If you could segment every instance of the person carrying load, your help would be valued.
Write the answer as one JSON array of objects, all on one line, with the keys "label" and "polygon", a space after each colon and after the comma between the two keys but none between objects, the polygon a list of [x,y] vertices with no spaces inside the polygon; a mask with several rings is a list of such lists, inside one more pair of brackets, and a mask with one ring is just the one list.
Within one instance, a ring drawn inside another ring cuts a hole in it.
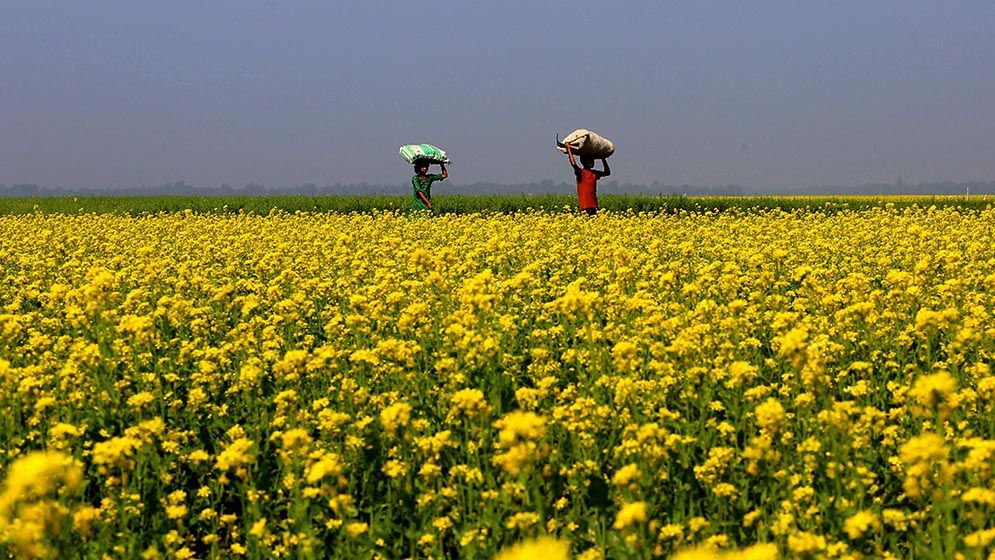
[{"label": "person carrying load", "polygon": [[414,199],[412,203],[412,208],[416,210],[424,210],[435,211],[431,202],[431,186],[433,182],[442,181],[448,178],[448,172],[444,163],[440,163],[441,173],[429,175],[428,172],[430,164],[425,161],[417,161],[414,165],[415,174],[412,179],[412,183]]},{"label": "person carrying load", "polygon": [[[594,215],[598,211],[597,182],[600,178],[612,175],[607,159],[614,151],[614,145],[608,140],[586,129],[579,129],[569,135],[561,142],[557,139],[557,148],[568,155],[569,162],[573,169],[577,183],[578,203],[579,210],[589,215]],[[603,170],[599,171],[594,169],[595,157],[602,160]],[[581,165],[579,167],[574,156],[575,151],[579,153]]]},{"label": "person carrying load", "polygon": [[[412,209],[434,211],[431,199],[431,186],[433,182],[442,181],[448,178],[448,172],[445,165],[451,162],[444,151],[430,144],[408,144],[400,147],[399,152],[402,158],[414,167],[415,174],[411,180],[413,191]],[[428,174],[429,168],[432,163],[440,164],[441,174]]]}]

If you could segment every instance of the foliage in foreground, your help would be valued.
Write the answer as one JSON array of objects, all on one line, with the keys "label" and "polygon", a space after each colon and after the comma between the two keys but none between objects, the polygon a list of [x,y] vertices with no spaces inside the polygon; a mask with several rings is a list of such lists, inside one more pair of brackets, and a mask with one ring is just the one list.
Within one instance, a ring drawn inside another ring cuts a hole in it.
[{"label": "foliage in foreground", "polygon": [[515,558],[539,549],[589,558],[700,557],[708,550],[747,547],[749,557],[923,557],[984,556],[995,540],[994,374],[995,212],[889,208],[857,212],[778,212],[579,216],[541,213],[446,216],[429,219],[393,214],[177,214],[146,216],[32,214],[0,218],[0,438],[3,443],[0,538],[10,556],[159,557],[495,557]]}]

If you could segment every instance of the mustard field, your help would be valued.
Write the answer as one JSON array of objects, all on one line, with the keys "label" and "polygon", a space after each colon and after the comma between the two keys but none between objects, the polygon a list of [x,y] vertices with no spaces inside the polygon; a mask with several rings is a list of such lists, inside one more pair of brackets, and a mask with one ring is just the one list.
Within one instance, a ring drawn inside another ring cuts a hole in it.
[{"label": "mustard field", "polygon": [[[109,195],[51,196],[27,198],[4,198],[0,185],[0,215],[27,214],[39,212],[52,214],[109,213],[137,215],[189,211],[200,213],[243,213],[266,214],[274,210],[290,213],[410,211],[412,195],[294,195],[290,194],[257,196],[235,195],[225,196],[181,195],[142,196]],[[981,210],[995,203],[995,197],[986,193],[970,195],[771,195],[733,196],[687,196],[680,194],[625,194],[599,193],[599,204],[602,209],[617,212],[691,212],[764,209],[803,210],[815,208],[824,213],[868,209],[890,205],[897,208],[916,206]],[[435,211],[440,214],[505,213],[540,210],[552,211],[577,208],[577,194],[478,194],[472,186],[456,187],[446,186],[432,198]]]},{"label": "mustard field", "polygon": [[771,209],[660,213],[608,212],[589,219],[569,212],[468,213],[428,217],[391,212],[309,213],[28,214],[0,216],[0,551],[12,558],[671,558],[991,558],[995,536],[995,208],[879,207],[859,210]]}]

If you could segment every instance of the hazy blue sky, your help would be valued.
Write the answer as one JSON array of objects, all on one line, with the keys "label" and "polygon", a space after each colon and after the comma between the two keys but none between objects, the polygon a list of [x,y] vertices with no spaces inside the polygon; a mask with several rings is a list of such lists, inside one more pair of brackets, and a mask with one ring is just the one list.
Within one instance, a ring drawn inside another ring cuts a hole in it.
[{"label": "hazy blue sky", "polygon": [[842,2],[465,1],[135,1],[63,2],[31,0],[4,4],[0,27],[0,183],[29,182],[52,186],[130,186],[180,180],[203,186],[257,182],[270,186],[361,182],[399,184],[408,181],[409,169],[396,154],[400,143],[431,142],[450,152],[454,182],[570,180],[563,158],[552,148],[553,136],[580,127],[595,129],[617,142],[614,166],[618,181],[794,187],[886,181],[995,180],[995,2],[881,1]]}]

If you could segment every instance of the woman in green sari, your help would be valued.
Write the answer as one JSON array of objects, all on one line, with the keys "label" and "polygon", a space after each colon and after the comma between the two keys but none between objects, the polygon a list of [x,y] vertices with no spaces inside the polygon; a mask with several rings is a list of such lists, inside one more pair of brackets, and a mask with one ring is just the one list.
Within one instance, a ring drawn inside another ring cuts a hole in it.
[{"label": "woman in green sari", "polygon": [[441,169],[441,173],[429,175],[428,172],[430,163],[423,161],[419,161],[414,164],[415,174],[412,180],[413,193],[414,197],[412,204],[412,208],[416,210],[434,210],[431,200],[431,183],[438,181],[442,181],[449,177],[445,164],[440,164]]}]

